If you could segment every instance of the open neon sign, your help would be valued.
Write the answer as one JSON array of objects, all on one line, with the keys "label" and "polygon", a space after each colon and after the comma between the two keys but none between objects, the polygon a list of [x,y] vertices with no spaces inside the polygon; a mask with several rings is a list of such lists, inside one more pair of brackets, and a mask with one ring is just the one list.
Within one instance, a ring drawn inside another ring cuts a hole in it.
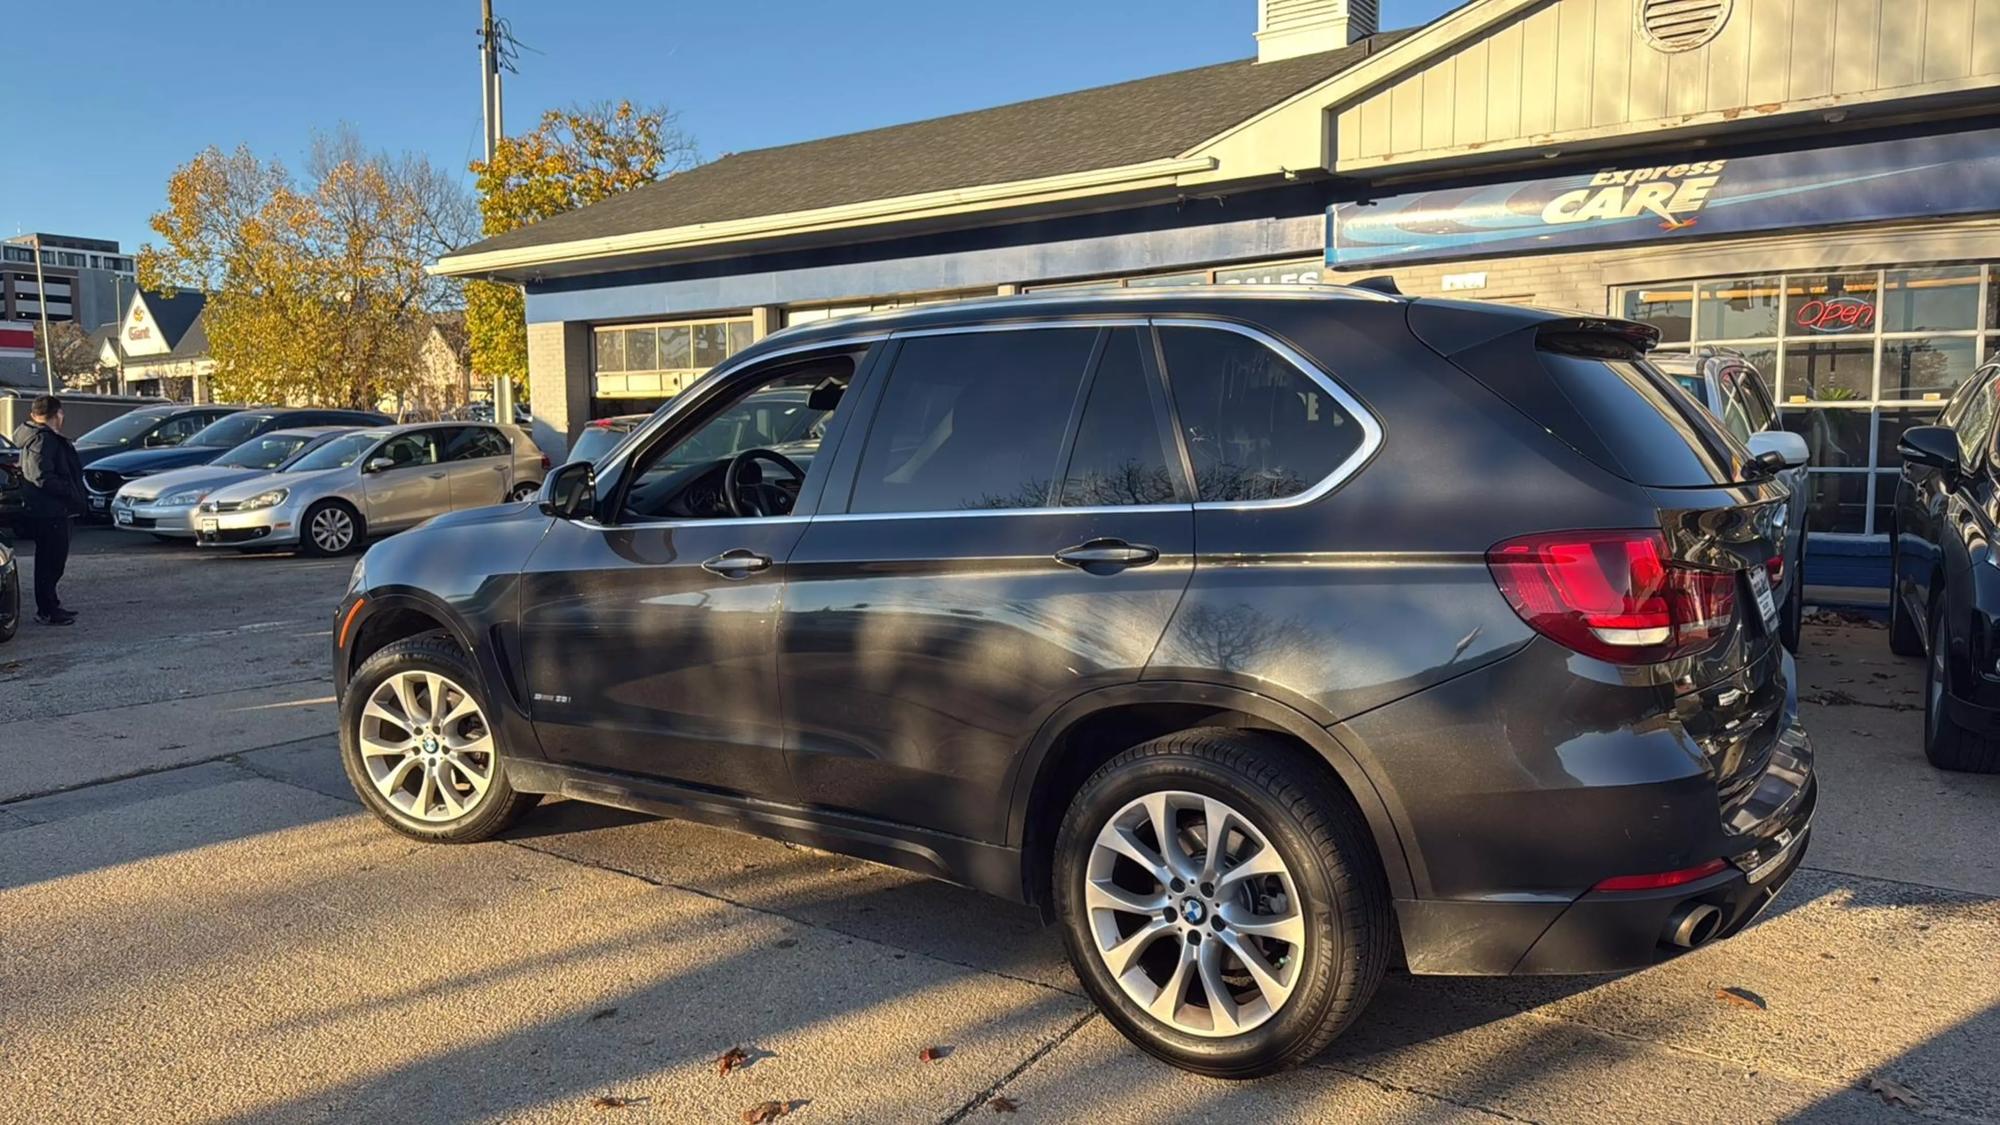
[{"label": "open neon sign", "polygon": [[1826,298],[1814,298],[1801,303],[1794,315],[1795,325],[1811,331],[1825,333],[1841,333],[1872,327],[1876,316],[1876,306],[1861,297],[1837,296]]}]

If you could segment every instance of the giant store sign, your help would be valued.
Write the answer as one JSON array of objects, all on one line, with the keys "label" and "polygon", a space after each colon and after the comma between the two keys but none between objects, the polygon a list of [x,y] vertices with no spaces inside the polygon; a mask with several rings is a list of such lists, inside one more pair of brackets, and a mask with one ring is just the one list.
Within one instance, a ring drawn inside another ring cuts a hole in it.
[{"label": "giant store sign", "polygon": [[[1342,267],[1590,248],[1882,220],[2000,211],[2000,128],[1944,136],[1908,138],[1789,153],[1648,163],[1530,181],[1430,191],[1336,204],[1328,209],[1326,262]],[[1837,330],[1851,306],[1841,306],[1824,325],[1808,326],[1815,331]]]}]

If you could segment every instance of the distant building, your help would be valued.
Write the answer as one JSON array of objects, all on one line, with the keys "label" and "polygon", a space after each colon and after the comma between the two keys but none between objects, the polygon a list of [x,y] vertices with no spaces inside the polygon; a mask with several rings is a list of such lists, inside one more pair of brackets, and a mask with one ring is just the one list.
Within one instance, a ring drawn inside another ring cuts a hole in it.
[{"label": "distant building", "polygon": [[[0,321],[40,321],[45,310],[49,321],[74,321],[91,328],[116,320],[125,295],[136,289],[135,259],[123,254],[117,241],[39,233],[19,235],[0,241]],[[42,269],[38,281],[35,256],[39,242]]]},{"label": "distant building", "polygon": [[100,363],[107,359],[115,361],[117,390],[126,394],[159,396],[180,401],[203,402],[211,401],[210,382],[214,369],[203,321],[206,299],[199,291],[181,290],[165,294],[134,289],[115,333],[101,345]]}]

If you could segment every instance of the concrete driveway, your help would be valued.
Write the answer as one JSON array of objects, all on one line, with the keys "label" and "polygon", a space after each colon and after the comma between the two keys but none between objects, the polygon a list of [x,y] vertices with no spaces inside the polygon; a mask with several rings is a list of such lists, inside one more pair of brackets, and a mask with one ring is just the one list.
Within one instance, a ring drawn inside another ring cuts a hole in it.
[{"label": "concrete driveway", "polygon": [[[788,1106],[787,1122],[1509,1120],[1585,1121],[2000,1120],[2000,779],[1938,774],[1920,757],[1917,665],[1888,657],[1879,628],[1815,626],[1802,661],[1825,786],[1809,863],[1765,920],[1734,940],[1623,978],[1472,980],[1391,976],[1358,1027],[1308,1068],[1274,1079],[1236,1085],[1193,1078],[1142,1057],[1091,1012],[1063,962],[1057,937],[1029,911],[880,867],[702,827],[569,804],[546,804],[506,841],[458,848],[414,845],[379,828],[352,803],[336,762],[324,662],[329,614],[349,564],[207,553],[86,532],[65,591],[84,619],[67,631],[30,625],[0,652],[0,1121],[734,1121],[759,1102]],[[750,1063],[723,1077],[711,1060],[737,1045]]]}]

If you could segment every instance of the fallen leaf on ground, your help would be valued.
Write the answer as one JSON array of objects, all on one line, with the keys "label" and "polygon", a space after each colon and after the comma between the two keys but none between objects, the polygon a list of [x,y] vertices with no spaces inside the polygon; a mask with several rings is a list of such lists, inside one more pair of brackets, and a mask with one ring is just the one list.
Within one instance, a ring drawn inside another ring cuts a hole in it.
[{"label": "fallen leaf on ground", "polygon": [[1878,1077],[1872,1077],[1867,1080],[1867,1089],[1871,1092],[1877,1094],[1885,1104],[1906,1107],[1912,1107],[1922,1104],[1922,1099],[1911,1089],[1892,1080]]},{"label": "fallen leaf on ground", "polygon": [[716,1060],[719,1076],[727,1076],[732,1070],[748,1061],[750,1055],[742,1046],[735,1046],[722,1054]]},{"label": "fallen leaf on ground", "polygon": [[939,1046],[927,1046],[919,1054],[920,1061],[927,1063],[938,1061],[944,1058],[949,1052],[950,1048]]},{"label": "fallen leaf on ground", "polygon": [[591,1103],[594,1108],[601,1110],[625,1108],[644,1105],[650,1102],[650,1096],[599,1095]]},{"label": "fallen leaf on ground", "polygon": [[789,1113],[791,1109],[787,1103],[772,1101],[765,1101],[743,1111],[741,1119],[744,1125],[760,1125],[772,1121]]},{"label": "fallen leaf on ground", "polygon": [[590,1014],[587,1018],[587,1022],[596,1021],[608,1018],[616,1014],[619,1009],[614,1006],[600,1009]]},{"label": "fallen leaf on ground", "polygon": [[989,1103],[996,1113],[1013,1113],[1018,1111],[1018,1103],[1006,1096],[995,1096]]},{"label": "fallen leaf on ground", "polygon": [[1768,1004],[1761,996],[1746,989],[1735,987],[1720,988],[1715,994],[1717,999],[1732,1004],[1761,1011],[1768,1010]]}]

